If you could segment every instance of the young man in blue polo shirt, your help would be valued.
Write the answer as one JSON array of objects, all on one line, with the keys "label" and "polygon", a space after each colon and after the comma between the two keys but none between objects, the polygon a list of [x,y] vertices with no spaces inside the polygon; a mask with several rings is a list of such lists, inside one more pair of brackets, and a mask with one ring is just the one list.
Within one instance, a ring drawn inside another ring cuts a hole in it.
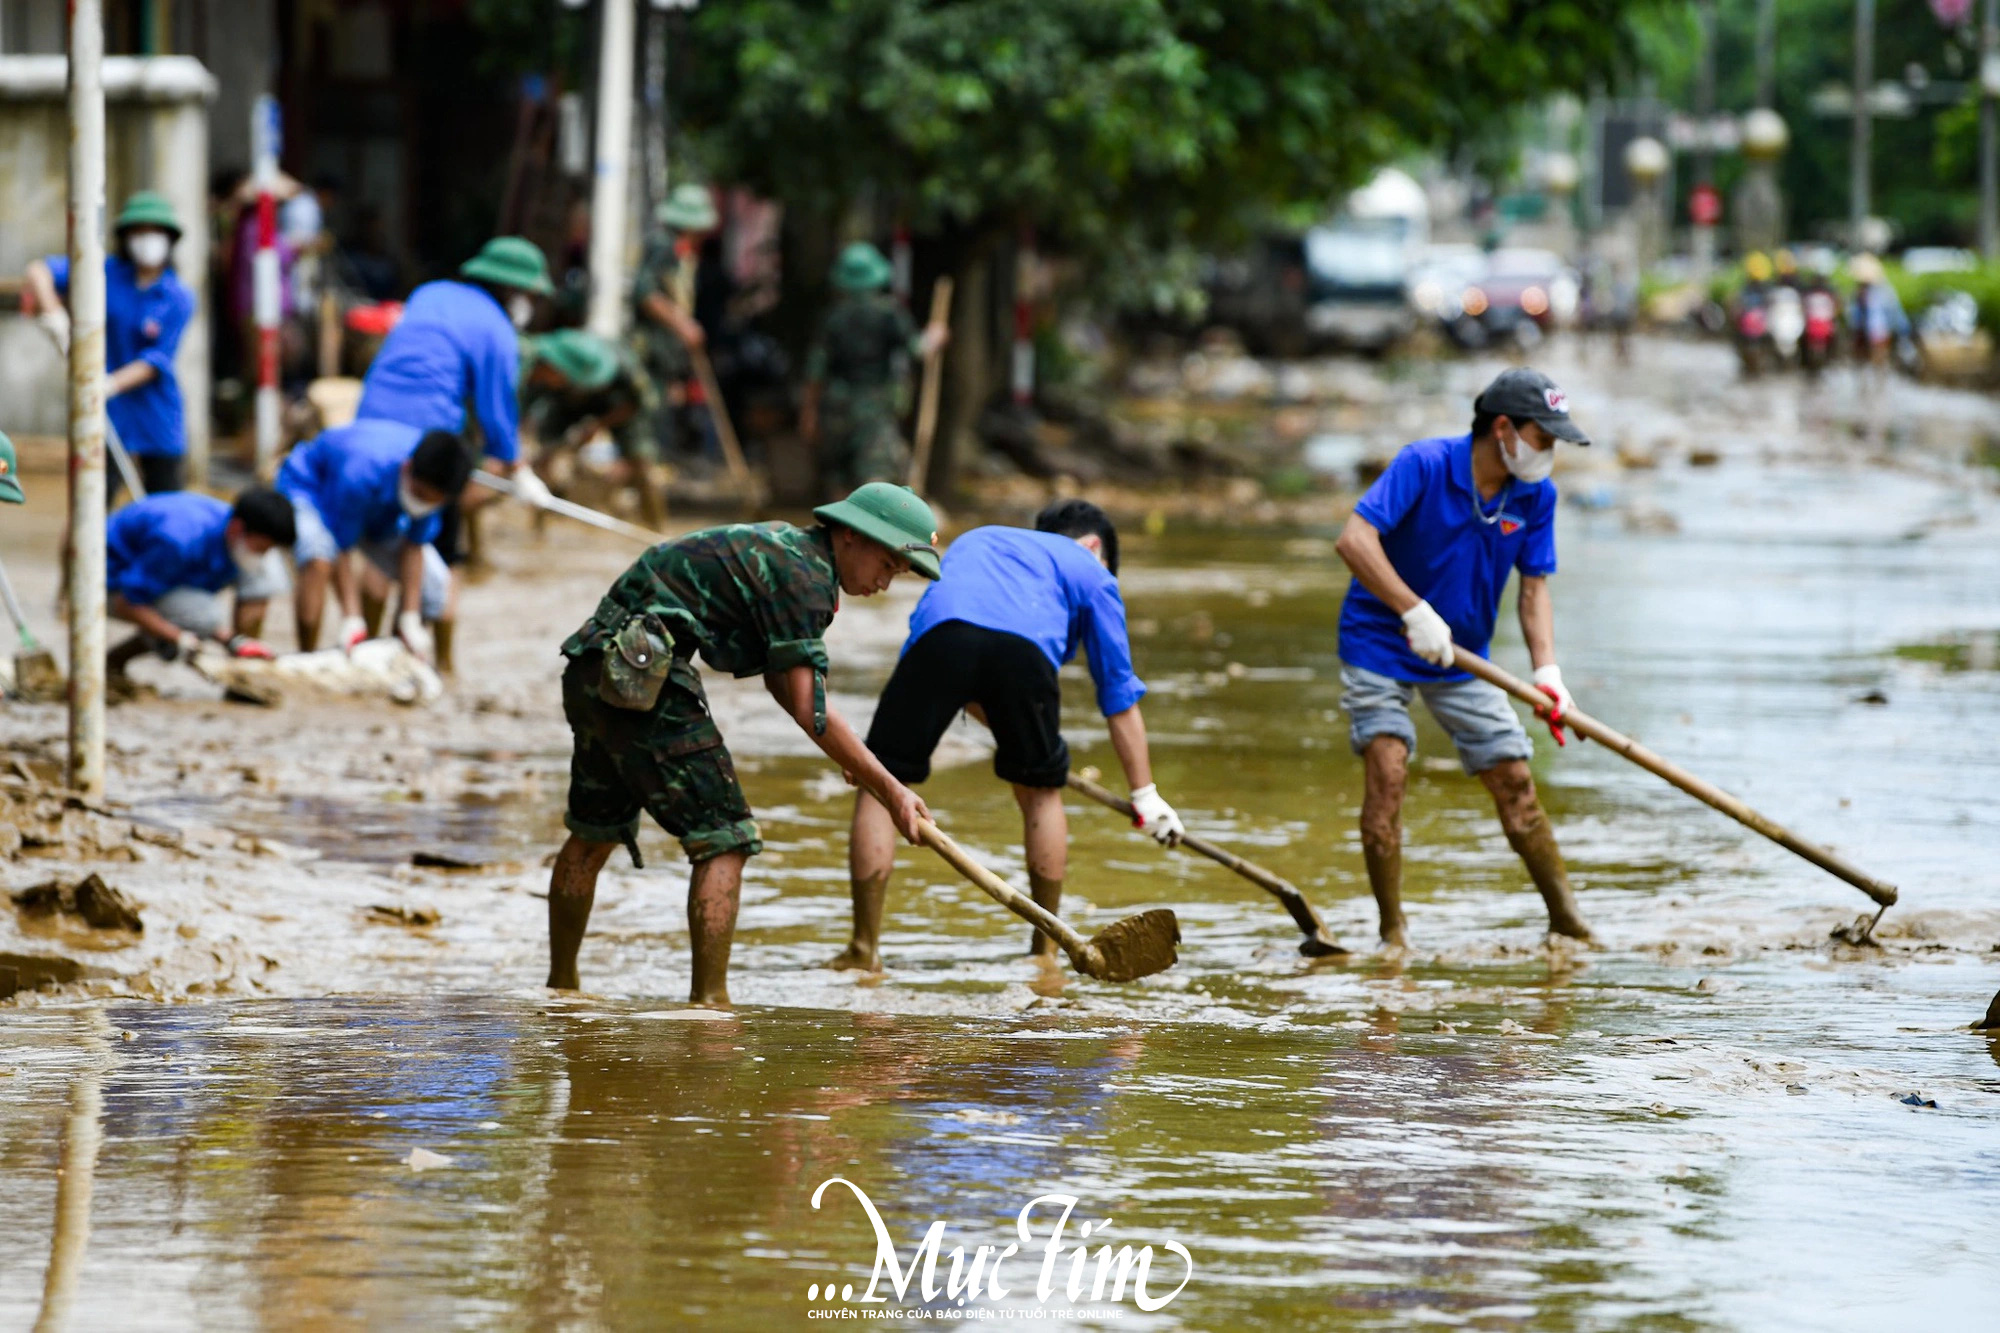
[{"label": "young man in blue polo shirt", "polygon": [[[1067,824],[1062,801],[1070,755],[1060,732],[1059,668],[1083,646],[1114,749],[1127,777],[1140,826],[1164,845],[1175,845],[1184,830],[1178,814],[1157,792],[1139,702],[1147,690],[1132,667],[1124,608],[1117,584],[1117,531],[1100,508],[1083,500],[1065,500],[1043,509],[1033,531],[1000,526],[975,528],[955,540],[943,560],[941,576],[918,603],[903,654],[879,701],[866,743],[890,774],[909,786],[927,779],[937,742],[961,710],[980,718],[995,737],[994,772],[1011,786],[1024,820],[1024,842],[1033,898],[1051,911],[1059,911],[1066,866]],[[856,799],[849,846],[854,940],[830,965],[878,972],[881,918],[895,852],[895,827],[882,803],[863,791]],[[1056,942],[1036,930],[1030,952],[1048,960],[1056,956]]]},{"label": "young man in blue polo shirt", "polygon": [[[274,570],[267,556],[275,548],[292,546],[296,531],[290,504],[274,490],[260,487],[243,491],[233,504],[196,492],[167,492],[128,504],[111,516],[106,527],[106,569],[109,617],[135,625],[140,632],[107,654],[107,669],[115,678],[145,650],[187,658],[207,639],[222,643],[236,657],[269,659],[273,652],[256,637],[269,598],[282,589],[282,568]],[[219,594],[234,588],[234,614],[226,614]]]},{"label": "young man in blue polo shirt", "polygon": [[298,530],[295,555],[300,577],[294,605],[299,646],[308,652],[316,646],[329,581],[343,611],[338,636],[339,647],[348,651],[375,631],[363,614],[362,590],[347,553],[358,548],[383,580],[400,584],[396,634],[414,654],[430,662],[436,647],[431,628],[446,611],[449,573],[433,545],[441,509],[461,493],[473,464],[458,435],[365,418],[327,432],[293,450],[278,473],[276,487],[293,506]]},{"label": "young man in blue polo shirt", "polygon": [[[107,412],[122,444],[132,457],[148,494],[179,490],[183,484],[186,437],[183,402],[174,367],[178,345],[195,309],[195,300],[171,266],[171,250],[183,231],[170,202],[157,193],[142,190],[129,198],[115,222],[115,250],[105,261]],[[66,353],[70,319],[62,300],[69,288],[69,260],[62,255],[30,262],[25,275],[23,311],[33,316]],[[113,498],[123,483],[117,468],[105,469]]]},{"label": "young man in blue polo shirt", "polygon": [[1455,650],[1487,656],[1505,585],[1511,573],[1520,574],[1519,615],[1538,686],[1551,697],[1543,715],[1559,745],[1565,742],[1559,719],[1572,702],[1556,662],[1549,578],[1555,571],[1555,489],[1549,481],[1557,439],[1587,446],[1589,439],[1570,419],[1566,397],[1545,375],[1522,367],[1502,373],[1477,397],[1470,434],[1419,441],[1406,447],[1360,500],[1336,547],[1353,574],[1340,621],[1343,697],[1353,751],[1365,761],[1366,789],[1361,819],[1364,853],[1385,944],[1399,948],[1407,943],[1401,901],[1401,810],[1409,758],[1417,746],[1409,705],[1418,694],[1455,744],[1462,767],[1489,788],[1511,847],[1522,857],[1546,904],[1552,932],[1588,941],[1549,822],[1539,805],[1527,761],[1533,746],[1503,692],[1454,668]]}]

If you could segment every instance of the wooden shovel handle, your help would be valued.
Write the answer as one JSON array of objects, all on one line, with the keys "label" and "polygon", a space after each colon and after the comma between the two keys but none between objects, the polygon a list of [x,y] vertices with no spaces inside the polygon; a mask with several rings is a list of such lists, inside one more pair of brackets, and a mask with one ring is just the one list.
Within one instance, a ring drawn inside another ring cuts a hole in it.
[{"label": "wooden shovel handle", "polygon": [[974,858],[932,822],[922,821],[919,827],[921,840],[970,881],[1002,905],[1059,942],[1081,969],[1088,971],[1080,960],[1090,955],[1089,943],[1064,921],[1006,883]]},{"label": "wooden shovel handle", "polygon": [[729,474],[741,497],[753,505],[761,503],[760,489],[742,451],[710,360],[704,346],[691,345],[688,349],[711,414]]},{"label": "wooden shovel handle", "polygon": [[[1323,924],[1300,890],[1283,878],[1199,836],[1184,832],[1180,839],[1180,845],[1233,871],[1279,898],[1300,928],[1309,936],[1318,937],[1324,930]],[[1130,819],[1137,816],[1130,802],[1084,776],[1072,772],[1067,782],[1071,788]]]},{"label": "wooden shovel handle", "polygon": [[[939,408],[943,349],[939,348],[925,356],[915,432],[913,456],[908,484],[913,489],[924,493]],[[930,324],[944,324],[948,322],[954,287],[954,277],[947,275],[938,279],[933,286]]]},{"label": "wooden shovel handle", "polygon": [[[1886,908],[1898,900],[1898,888],[1874,878],[1827,849],[1799,837],[1729,793],[1670,762],[1639,743],[1575,708],[1565,711],[1561,724],[1600,744],[1855,887]],[[1456,652],[1456,666],[1533,706],[1541,709],[1550,703],[1547,694],[1480,657],[1460,648]]]}]

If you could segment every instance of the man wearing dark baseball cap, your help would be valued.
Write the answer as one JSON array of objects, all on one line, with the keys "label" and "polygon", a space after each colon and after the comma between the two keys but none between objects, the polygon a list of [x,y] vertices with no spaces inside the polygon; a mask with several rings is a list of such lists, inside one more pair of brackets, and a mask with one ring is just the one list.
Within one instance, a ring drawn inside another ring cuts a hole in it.
[{"label": "man wearing dark baseball cap", "polygon": [[1558,498],[1550,478],[1558,439],[1585,446],[1589,439],[1570,418],[1566,396],[1548,377],[1528,368],[1505,370],[1476,398],[1470,433],[1415,442],[1403,449],[1357,504],[1336,547],[1353,574],[1341,615],[1342,705],[1350,718],[1350,745],[1365,761],[1366,787],[1361,819],[1364,852],[1385,945],[1406,944],[1401,901],[1401,806],[1409,760],[1417,745],[1409,706],[1418,694],[1455,745],[1462,767],[1489,788],[1508,839],[1542,893],[1552,932],[1589,940],[1528,767],[1533,745],[1502,691],[1455,668],[1455,651],[1487,656],[1506,583],[1515,571],[1520,575],[1518,614],[1538,685],[1551,699],[1542,715],[1559,745],[1566,742],[1559,720],[1572,703],[1556,662],[1549,578],[1555,571],[1554,517]]}]

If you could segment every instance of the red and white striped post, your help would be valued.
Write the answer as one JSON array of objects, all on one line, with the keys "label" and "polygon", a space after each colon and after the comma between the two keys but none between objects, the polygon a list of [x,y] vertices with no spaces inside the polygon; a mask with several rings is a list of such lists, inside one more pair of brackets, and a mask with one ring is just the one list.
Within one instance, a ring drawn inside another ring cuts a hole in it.
[{"label": "red and white striped post", "polygon": [[1014,332],[1011,363],[1011,387],[1014,404],[1025,406],[1032,402],[1035,378],[1032,313],[1028,284],[1035,265],[1034,235],[1031,224],[1024,224],[1021,229],[1016,259],[1014,291]]},{"label": "red and white striped post", "polygon": [[267,94],[256,99],[253,110],[253,178],[256,188],[257,232],[253,269],[253,312],[257,333],[257,386],[255,412],[255,475],[267,481],[274,475],[281,438],[281,401],[279,384],[282,275],[277,240],[277,208],[275,196],[280,140],[279,108],[275,98]]}]

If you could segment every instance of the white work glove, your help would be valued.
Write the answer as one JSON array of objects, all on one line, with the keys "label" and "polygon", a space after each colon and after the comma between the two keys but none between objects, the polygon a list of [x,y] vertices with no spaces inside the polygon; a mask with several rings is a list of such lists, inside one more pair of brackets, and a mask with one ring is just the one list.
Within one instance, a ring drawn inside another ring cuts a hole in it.
[{"label": "white work glove", "polygon": [[1451,668],[1454,663],[1454,650],[1449,626],[1427,601],[1420,601],[1402,616],[1410,646],[1417,656],[1441,668]]},{"label": "white work glove", "polygon": [[340,623],[336,641],[342,650],[351,653],[356,646],[368,638],[368,626],[362,617],[350,615],[344,617]]},{"label": "white work glove", "polygon": [[424,624],[420,613],[413,611],[399,612],[396,623],[397,636],[411,653],[429,665],[434,659],[435,645],[433,634]]},{"label": "white work glove", "polygon": [[68,357],[71,335],[71,320],[66,308],[58,306],[36,314],[35,320],[63,356]]},{"label": "white work glove", "polygon": [[1547,722],[1553,737],[1559,746],[1566,746],[1566,737],[1560,721],[1574,707],[1574,700],[1563,681],[1560,667],[1554,663],[1534,669],[1532,676],[1533,684],[1551,699],[1551,705],[1536,708],[1537,716]]},{"label": "white work glove", "polygon": [[202,647],[202,637],[192,632],[184,630],[179,633],[176,642],[176,657],[183,662],[192,662]]},{"label": "white work glove", "polygon": [[515,470],[511,475],[516,498],[536,509],[545,508],[554,497],[546,484],[532,468],[524,466]]},{"label": "white work glove", "polygon": [[1176,846],[1186,829],[1174,808],[1159,795],[1155,783],[1131,791],[1131,802],[1134,812],[1134,824],[1165,846]]}]

